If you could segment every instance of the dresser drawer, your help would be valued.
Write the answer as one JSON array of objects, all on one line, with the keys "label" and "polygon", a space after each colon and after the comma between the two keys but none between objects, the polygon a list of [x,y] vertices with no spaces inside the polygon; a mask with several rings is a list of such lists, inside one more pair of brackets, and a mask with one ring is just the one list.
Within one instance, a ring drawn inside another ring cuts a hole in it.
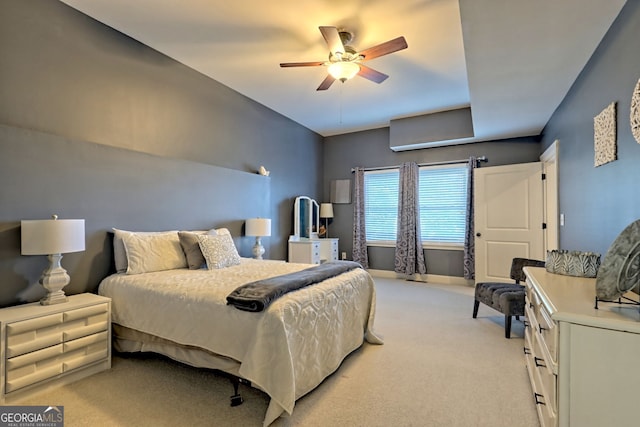
[{"label": "dresser drawer", "polygon": [[66,372],[107,358],[109,349],[109,333],[106,331],[100,333],[77,339],[64,344],[64,356],[63,371]]},{"label": "dresser drawer", "polygon": [[7,373],[7,378],[5,392],[8,393],[13,392],[20,389],[46,380],[63,373],[63,367],[59,360],[51,359],[49,364],[44,364],[28,372],[21,370],[14,371],[11,376]]},{"label": "dresser drawer", "polygon": [[6,391],[9,392],[43,380],[61,373],[63,369],[62,365],[63,345],[60,344],[9,359],[6,361]]},{"label": "dresser drawer", "polygon": [[539,335],[533,334],[533,365],[537,371],[541,382],[543,393],[545,397],[546,404],[550,410],[557,414],[557,377],[552,365],[544,353],[539,339]]},{"label": "dresser drawer", "polygon": [[[109,316],[107,304],[94,307],[88,307],[94,309],[89,311],[82,310],[82,313],[73,313],[75,314],[69,317],[69,321],[65,321],[65,325],[63,339],[66,342],[77,338],[108,330],[109,324]],[[79,318],[79,314],[84,316]]]},{"label": "dresser drawer", "polygon": [[525,305],[525,313],[533,336],[535,336],[541,347],[540,351],[548,362],[553,372],[557,374],[558,354],[557,355],[558,335],[558,328],[556,322],[552,320],[551,316],[541,302],[538,296],[528,284],[527,286]]},{"label": "dresser drawer", "polygon": [[63,322],[63,317],[62,313],[55,314],[27,320],[9,323],[6,328],[6,357],[9,358],[34,351],[63,342],[63,336],[62,328]]},{"label": "dresser drawer", "polygon": [[100,318],[104,318],[105,315],[108,315],[109,307],[108,309],[108,304],[100,304],[73,310],[63,313],[63,318],[64,322],[69,322],[80,319],[89,319],[97,317]]},{"label": "dresser drawer", "polygon": [[544,360],[541,356],[540,351],[540,347],[536,344],[535,335],[528,327],[525,331],[525,361],[533,392],[533,397],[538,415],[539,420],[542,427],[551,427],[557,425],[557,409],[556,376],[548,370],[544,364]]},{"label": "dresser drawer", "polygon": [[58,356],[63,353],[63,345],[59,344],[35,351],[11,358],[7,359],[6,367],[8,378],[11,372],[28,365],[33,366],[44,361]]},{"label": "dresser drawer", "polygon": [[555,321],[552,320],[550,315],[547,311],[544,306],[540,306],[538,321],[538,328],[537,330],[539,337],[540,344],[545,355],[553,365],[551,368],[557,375],[558,353],[557,355],[558,333],[558,327]]}]

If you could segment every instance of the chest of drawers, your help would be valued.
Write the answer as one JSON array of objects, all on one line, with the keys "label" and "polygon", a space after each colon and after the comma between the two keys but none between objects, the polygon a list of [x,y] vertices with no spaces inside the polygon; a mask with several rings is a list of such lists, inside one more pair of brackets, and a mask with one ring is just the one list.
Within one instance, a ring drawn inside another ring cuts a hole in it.
[{"label": "chest of drawers", "polygon": [[548,273],[544,268],[526,267],[526,320],[524,354],[541,427],[556,426],[597,427],[606,425],[625,426],[638,426],[639,419],[635,410],[640,373],[635,367],[640,353],[640,314],[638,306],[624,306],[612,303],[599,303],[599,309],[595,309],[595,279],[576,278]]},{"label": "chest of drawers", "polygon": [[339,239],[335,238],[311,239],[300,239],[294,240],[289,239],[289,256],[288,258],[289,262],[301,263],[318,264],[325,262],[338,260],[338,243]]},{"label": "chest of drawers", "polygon": [[0,309],[0,316],[0,403],[10,402],[41,390],[76,380],[109,368],[111,364],[111,334],[110,299],[92,294],[82,294],[69,297],[68,302],[44,307],[38,303],[28,304]]}]

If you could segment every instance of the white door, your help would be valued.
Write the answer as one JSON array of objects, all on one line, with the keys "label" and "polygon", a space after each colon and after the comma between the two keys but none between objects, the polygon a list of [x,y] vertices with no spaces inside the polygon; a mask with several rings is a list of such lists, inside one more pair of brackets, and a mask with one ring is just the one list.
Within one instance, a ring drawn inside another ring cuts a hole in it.
[{"label": "white door", "polygon": [[513,258],[518,257],[544,260],[543,237],[543,199],[542,166],[540,162],[481,168],[476,169],[474,177],[475,243],[475,283],[489,281],[510,282],[510,267]]}]

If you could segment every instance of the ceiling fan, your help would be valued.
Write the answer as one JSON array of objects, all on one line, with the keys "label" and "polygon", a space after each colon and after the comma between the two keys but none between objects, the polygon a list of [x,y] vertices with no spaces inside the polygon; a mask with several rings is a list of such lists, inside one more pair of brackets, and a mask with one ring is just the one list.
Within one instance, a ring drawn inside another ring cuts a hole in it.
[{"label": "ceiling fan", "polygon": [[353,33],[339,29],[332,26],[320,26],[319,28],[330,50],[328,61],[300,62],[279,63],[283,67],[328,66],[328,75],[316,90],[327,90],[335,80],[345,81],[357,75],[365,78],[376,83],[383,83],[389,76],[364,65],[363,62],[401,50],[408,47],[405,38],[401,36],[370,48],[358,52],[349,44],[353,39]]}]

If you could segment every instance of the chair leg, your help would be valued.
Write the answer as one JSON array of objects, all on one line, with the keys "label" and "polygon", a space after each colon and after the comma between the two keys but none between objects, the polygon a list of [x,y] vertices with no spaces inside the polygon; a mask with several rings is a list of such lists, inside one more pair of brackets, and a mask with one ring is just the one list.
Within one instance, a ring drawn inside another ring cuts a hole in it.
[{"label": "chair leg", "polygon": [[516,320],[520,320],[520,316],[518,315],[516,315],[515,318]]},{"label": "chair leg", "polygon": [[511,325],[512,317],[508,315],[505,315],[505,338],[509,339],[510,337]]},{"label": "chair leg", "polygon": [[477,300],[475,300],[474,303],[473,314],[473,318],[476,318],[477,316],[478,311],[480,302]]}]

